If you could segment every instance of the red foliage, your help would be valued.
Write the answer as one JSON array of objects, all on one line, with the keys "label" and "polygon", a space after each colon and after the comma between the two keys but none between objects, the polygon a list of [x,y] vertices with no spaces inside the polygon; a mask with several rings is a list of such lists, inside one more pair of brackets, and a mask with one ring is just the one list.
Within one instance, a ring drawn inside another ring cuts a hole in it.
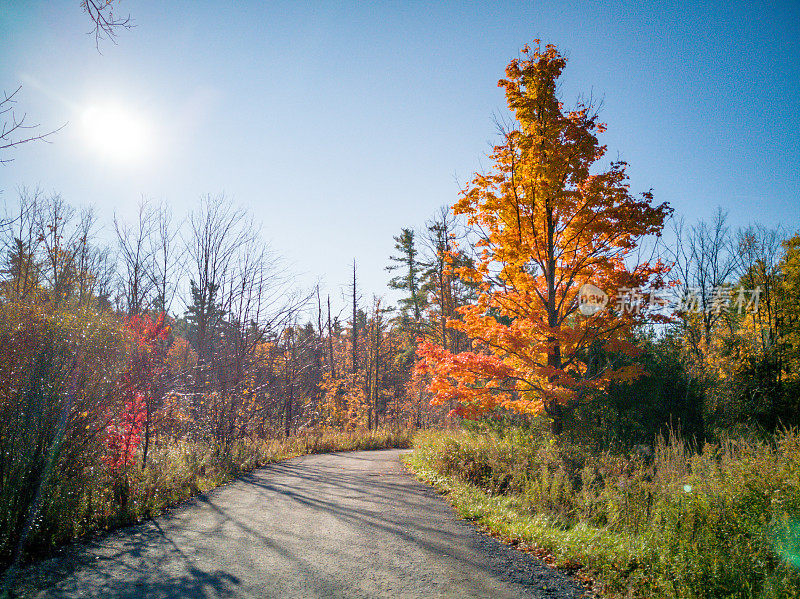
[{"label": "red foliage", "polygon": [[148,314],[129,316],[125,327],[131,332],[135,340],[141,348],[145,348],[152,349],[158,341],[165,341],[168,337],[171,328],[165,322],[165,313],[162,312],[154,322]]},{"label": "red foliage", "polygon": [[119,421],[111,423],[106,430],[106,446],[107,452],[103,459],[106,466],[113,470],[119,470],[131,462],[136,450],[141,442],[141,433],[146,417],[145,397],[138,393],[129,401],[125,402],[124,409]]},{"label": "red foliage", "polygon": [[165,316],[163,312],[154,322],[147,314],[129,317],[125,326],[130,338],[128,365],[120,378],[119,385],[123,399],[123,410],[116,420],[112,419],[106,431],[106,446],[107,452],[103,462],[113,470],[119,470],[132,461],[135,452],[142,440],[141,433],[148,419],[151,396],[158,379],[165,370],[165,342],[169,337],[170,327],[165,322]]}]

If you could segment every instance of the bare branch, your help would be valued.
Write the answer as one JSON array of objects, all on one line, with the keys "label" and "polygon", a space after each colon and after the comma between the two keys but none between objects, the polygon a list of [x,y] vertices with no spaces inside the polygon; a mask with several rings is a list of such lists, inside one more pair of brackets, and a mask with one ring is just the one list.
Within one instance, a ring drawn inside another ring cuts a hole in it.
[{"label": "bare branch", "polygon": [[[0,102],[0,118],[3,122],[0,126],[0,152],[33,141],[44,141],[49,143],[48,138],[65,127],[66,123],[60,127],[47,133],[30,135],[24,132],[36,129],[40,125],[25,123],[27,115],[23,113],[19,118],[14,109],[16,102],[15,97],[21,89],[21,84],[10,95],[3,91],[3,98]],[[5,158],[0,155],[0,164],[5,164],[11,162],[13,158]]]},{"label": "bare branch", "polygon": [[99,53],[99,44],[100,40],[106,38],[115,43],[117,32],[121,29],[129,29],[134,26],[129,15],[125,17],[120,17],[114,14],[114,0],[81,0],[81,9],[88,15],[94,26],[94,30],[88,34],[94,34],[97,48]]}]

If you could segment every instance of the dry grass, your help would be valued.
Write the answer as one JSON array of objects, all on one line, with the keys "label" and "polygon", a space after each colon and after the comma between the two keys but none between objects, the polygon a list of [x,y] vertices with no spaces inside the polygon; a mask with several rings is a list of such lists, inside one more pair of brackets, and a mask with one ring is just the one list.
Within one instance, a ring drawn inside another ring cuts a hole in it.
[{"label": "dry grass", "polygon": [[510,430],[503,434],[465,432],[419,433],[410,465],[450,494],[461,513],[510,538],[550,551],[561,565],[584,564],[606,594],[618,596],[694,598],[741,597],[800,597],[800,578],[796,566],[800,564],[800,433],[789,431],[780,434],[773,443],[728,439],[697,451],[676,438],[658,442],[651,457],[646,451],[627,455],[590,452],[580,447],[562,444],[546,438],[535,439],[523,431]]},{"label": "dry grass", "polygon": [[[99,461],[84,467],[78,476],[61,476],[54,472],[39,514],[27,539],[25,552],[28,557],[44,556],[55,546],[95,531],[111,529],[157,515],[167,508],[231,480],[241,474],[271,463],[306,454],[399,447],[409,447],[413,431],[385,429],[344,433],[331,430],[307,430],[291,437],[268,440],[248,439],[236,441],[225,454],[210,445],[183,441],[155,443],[150,452],[146,468],[142,469],[140,458],[118,473],[112,473]],[[19,531],[4,531],[0,537],[2,553],[7,563],[15,551],[14,539],[19,539]]]}]

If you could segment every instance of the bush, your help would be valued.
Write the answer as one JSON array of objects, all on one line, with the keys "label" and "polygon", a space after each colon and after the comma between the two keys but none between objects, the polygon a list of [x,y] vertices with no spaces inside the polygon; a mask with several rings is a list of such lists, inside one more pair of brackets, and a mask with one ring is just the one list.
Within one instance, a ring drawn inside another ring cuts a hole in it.
[{"label": "bush", "polygon": [[98,437],[102,432],[101,415],[112,398],[122,337],[114,321],[88,310],[46,310],[41,307],[1,304],[0,309],[0,360],[3,366],[3,375],[0,379],[0,532],[0,564],[11,559],[14,549],[26,541],[32,547],[47,545],[66,534],[72,514],[80,513],[81,489],[99,473]]}]

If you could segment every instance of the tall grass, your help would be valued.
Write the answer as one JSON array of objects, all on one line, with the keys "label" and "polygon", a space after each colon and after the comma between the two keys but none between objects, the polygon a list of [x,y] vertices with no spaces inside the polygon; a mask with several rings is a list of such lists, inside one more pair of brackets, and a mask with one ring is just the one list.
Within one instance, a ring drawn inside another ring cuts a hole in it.
[{"label": "tall grass", "polygon": [[598,453],[514,428],[503,433],[455,431],[418,433],[412,466],[451,492],[463,513],[508,536],[554,552],[561,565],[587,565],[606,594],[646,597],[706,598],[729,597],[800,597],[800,443],[800,432],[784,431],[772,443],[731,439],[697,449],[676,438],[658,440],[652,452],[644,447],[630,454]]}]

